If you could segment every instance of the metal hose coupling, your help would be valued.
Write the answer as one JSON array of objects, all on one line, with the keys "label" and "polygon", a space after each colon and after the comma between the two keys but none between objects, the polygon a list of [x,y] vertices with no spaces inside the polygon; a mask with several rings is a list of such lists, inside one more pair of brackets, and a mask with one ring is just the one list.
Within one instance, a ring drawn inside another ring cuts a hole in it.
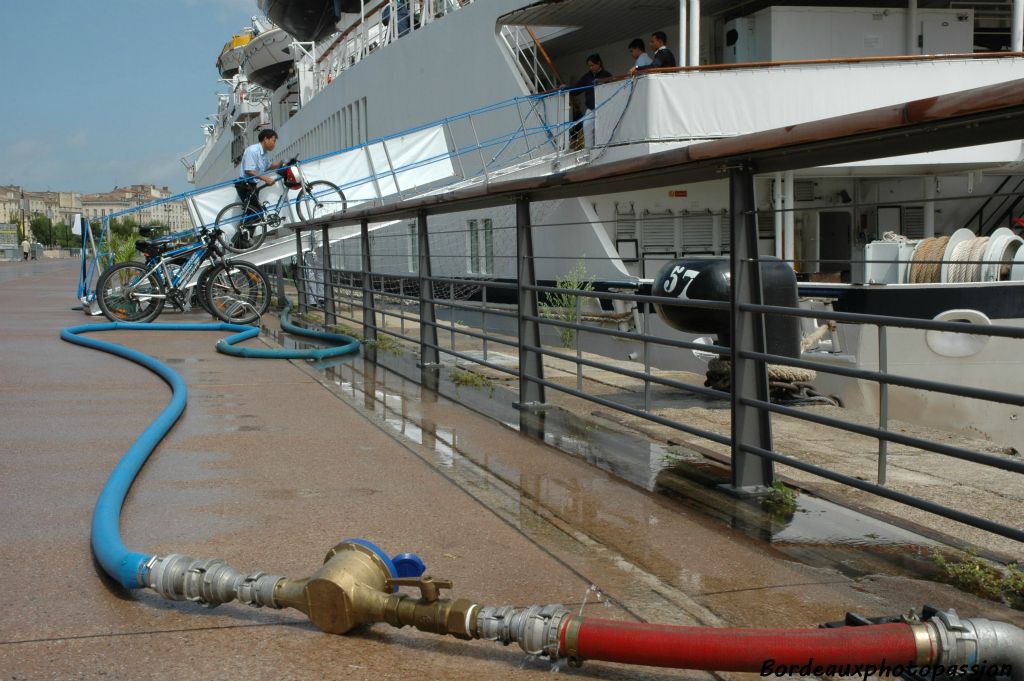
[{"label": "metal hose coupling", "polygon": [[258,572],[245,574],[229,565],[221,558],[198,560],[180,554],[172,554],[165,556],[154,556],[147,564],[148,586],[169,600],[188,600],[210,608],[235,600],[253,607],[282,607],[274,602],[274,589],[284,577]]},{"label": "metal hose coupling", "polygon": [[963,673],[986,673],[997,666],[999,675],[1010,675],[1013,681],[1024,681],[1024,629],[1011,624],[980,618],[960,618],[954,609],[936,612],[926,623],[932,655],[928,663],[948,668],[961,668]]},{"label": "metal hose coupling", "polygon": [[523,609],[518,609],[512,606],[496,607],[481,607],[477,615],[476,634],[479,639],[497,641],[505,644],[516,643],[528,654],[546,656],[552,659],[559,658],[560,636],[563,627],[572,614],[561,605],[536,605]]}]

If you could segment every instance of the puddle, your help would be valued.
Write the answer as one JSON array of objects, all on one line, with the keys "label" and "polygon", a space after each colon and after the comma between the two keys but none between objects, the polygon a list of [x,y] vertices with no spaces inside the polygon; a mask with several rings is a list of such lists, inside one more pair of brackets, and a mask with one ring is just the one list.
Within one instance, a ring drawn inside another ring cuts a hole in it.
[{"label": "puddle", "polygon": [[[761,510],[758,500],[732,497],[717,487],[730,479],[728,469],[694,454],[682,462],[676,447],[602,426],[596,413],[585,419],[553,406],[524,419],[550,445],[580,458],[628,482],[672,500],[683,509],[695,511],[806,564],[834,569],[853,578],[880,573],[932,579],[939,575],[929,556],[937,542],[808,494],[799,495],[797,512],[782,520]],[[519,395],[499,383],[486,387],[457,386],[451,382],[447,365],[440,369],[437,394],[423,389],[418,382],[421,371],[411,353],[396,355],[378,351],[376,364],[357,354],[325,368],[310,363],[338,392],[372,414],[390,430],[432,451],[438,468],[460,470],[460,487],[495,485],[479,467],[460,453],[458,429],[437,420],[445,407],[438,395],[518,430],[522,415],[515,405]],[[282,334],[277,340],[285,347],[317,347]],[[510,471],[504,479],[521,480],[536,471]],[[515,498],[520,491],[510,489],[496,492]]]},{"label": "puddle", "polygon": [[658,472],[657,491],[673,498],[687,507],[700,510],[747,535],[768,543],[783,553],[810,565],[831,567],[850,577],[859,577],[880,572],[933,580],[939,573],[929,556],[939,544],[930,539],[806,493],[796,497],[797,509],[791,516],[779,517],[765,512],[757,499],[733,497],[720,491],[717,486],[729,482],[729,472],[725,467],[712,463],[678,462]]}]

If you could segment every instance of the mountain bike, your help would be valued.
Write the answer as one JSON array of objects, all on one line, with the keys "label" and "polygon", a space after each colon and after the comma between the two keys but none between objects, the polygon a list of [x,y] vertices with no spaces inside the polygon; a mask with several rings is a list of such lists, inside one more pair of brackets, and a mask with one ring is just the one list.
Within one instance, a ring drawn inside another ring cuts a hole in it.
[{"label": "mountain bike", "polygon": [[[183,312],[191,308],[192,287],[204,309],[225,322],[244,324],[255,322],[266,312],[270,302],[270,285],[265,275],[251,263],[226,260],[223,233],[220,229],[200,227],[198,231],[199,241],[178,247],[168,242],[139,240],[134,247],[145,256],[145,261],[121,263],[107,268],[97,282],[96,295],[99,306],[106,317],[112,321],[149,322],[159,315],[168,301]],[[212,261],[204,271],[199,272],[208,261]]]},{"label": "mountain bike", "polygon": [[[288,204],[294,203],[296,216],[301,221],[344,213],[348,207],[344,192],[336,185],[326,180],[307,181],[298,165],[290,165],[276,171],[278,178],[274,181],[283,183],[284,189],[275,203],[263,202],[256,212],[246,216],[245,204],[241,201],[227,205],[218,214],[214,223],[214,227],[232,231],[226,241],[226,248],[233,253],[242,253],[253,250],[262,245],[268,232],[278,229],[286,219],[281,213]],[[299,190],[294,200],[289,198],[290,190]]]}]

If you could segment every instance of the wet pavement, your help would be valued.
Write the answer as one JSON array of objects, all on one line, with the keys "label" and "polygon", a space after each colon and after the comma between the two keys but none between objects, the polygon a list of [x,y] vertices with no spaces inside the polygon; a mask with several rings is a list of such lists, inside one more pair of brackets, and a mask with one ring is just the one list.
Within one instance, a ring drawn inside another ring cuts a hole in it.
[{"label": "wet pavement", "polygon": [[[709,625],[806,626],[841,618],[848,609],[869,616],[905,612],[926,603],[1023,625],[1024,615],[921,578],[917,560],[926,540],[870,524],[854,514],[811,504],[778,527],[747,505],[722,506],[710,472],[641,441],[589,436],[570,421],[552,429],[545,444],[500,423],[512,419],[501,396],[480,388],[441,386],[497,420],[424,390],[395,371],[356,358],[323,368],[299,361],[245,360],[215,353],[216,332],[117,331],[102,336],[156,356],[181,373],[189,387],[189,406],[139,477],[123,511],[122,532],[128,547],[148,552],[224,558],[238,568],[301,577],[315,569],[333,543],[350,536],[370,538],[389,552],[416,551],[432,575],[454,580],[454,594],[492,605],[559,602],[604,617]],[[375,624],[343,637],[322,634],[295,611],[252,610],[233,604],[210,610],[161,600],[150,592],[126,594],[99,577],[87,542],[92,505],[112,467],[134,438],[164,406],[170,393],[160,379],[132,363],[60,341],[59,328],[101,320],[73,311],[77,262],[0,263],[0,405],[2,420],[0,560],[8,592],[0,616],[0,668],[8,679],[174,678],[193,679],[525,678],[551,672],[551,664],[487,642],[468,643]],[[580,670],[560,668],[561,673],[599,679],[709,678],[705,674],[588,663]],[[160,321],[182,321],[182,315],[167,313]],[[397,366],[414,358],[393,356]]]}]

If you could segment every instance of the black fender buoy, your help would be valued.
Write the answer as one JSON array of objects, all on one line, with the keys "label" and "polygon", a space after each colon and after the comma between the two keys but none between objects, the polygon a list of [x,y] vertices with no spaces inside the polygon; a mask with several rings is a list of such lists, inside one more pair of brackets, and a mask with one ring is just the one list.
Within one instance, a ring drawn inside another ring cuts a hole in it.
[{"label": "black fender buoy", "polygon": [[[670,262],[659,272],[652,287],[652,295],[687,301],[729,301],[731,288],[730,262],[728,256],[683,258]],[[689,333],[716,335],[720,345],[731,345],[729,312],[725,310],[710,310],[681,305],[667,305],[655,304],[656,312],[671,328]],[[763,302],[767,305],[798,307],[798,294],[795,274],[789,264],[763,255],[760,260]],[[800,323],[798,317],[775,315],[765,315],[766,351],[771,354],[795,358],[800,356]]]}]

